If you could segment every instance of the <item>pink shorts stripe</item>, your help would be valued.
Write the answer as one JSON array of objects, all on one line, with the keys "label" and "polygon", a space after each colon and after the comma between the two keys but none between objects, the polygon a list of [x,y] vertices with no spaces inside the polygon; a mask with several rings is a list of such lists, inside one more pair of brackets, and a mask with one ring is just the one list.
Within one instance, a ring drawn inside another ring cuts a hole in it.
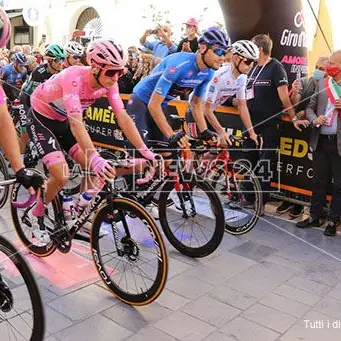
[{"label": "pink shorts stripe", "polygon": [[71,158],[75,160],[76,155],[81,152],[82,152],[82,150],[79,144],[78,143],[74,145],[70,148],[69,152],[69,156],[70,154]]}]

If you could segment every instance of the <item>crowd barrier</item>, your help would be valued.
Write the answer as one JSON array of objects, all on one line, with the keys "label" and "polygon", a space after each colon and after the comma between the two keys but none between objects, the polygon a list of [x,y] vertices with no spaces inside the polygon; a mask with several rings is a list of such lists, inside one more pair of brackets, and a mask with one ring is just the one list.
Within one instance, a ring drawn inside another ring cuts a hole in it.
[{"label": "crowd barrier", "polygon": [[[304,129],[302,133],[298,131],[293,127],[292,123],[282,119],[280,126],[280,149],[277,160],[277,167],[273,174],[272,181],[273,195],[279,198],[285,198],[290,201],[298,203],[309,203],[311,194],[311,185],[313,176],[312,161],[312,154],[309,148],[309,139],[310,129]],[[87,109],[87,129],[95,145],[110,149],[124,148],[125,144],[125,138],[122,132],[116,124],[115,115],[110,109],[107,98],[100,98],[91,106]],[[241,120],[235,108],[227,107],[218,107],[215,113],[223,126],[227,128],[229,132],[239,136],[242,132]],[[169,103],[167,110],[167,114],[177,114],[184,117],[188,104],[186,101],[180,101],[174,100]],[[129,99],[130,95],[121,95],[125,105]]]}]

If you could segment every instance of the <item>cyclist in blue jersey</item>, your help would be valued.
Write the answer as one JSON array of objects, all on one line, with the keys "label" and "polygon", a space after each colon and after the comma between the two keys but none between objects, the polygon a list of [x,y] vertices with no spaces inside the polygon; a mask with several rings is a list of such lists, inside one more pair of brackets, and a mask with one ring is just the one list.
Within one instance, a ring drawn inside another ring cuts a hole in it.
[{"label": "cyclist in blue jersey", "polygon": [[199,49],[197,53],[179,52],[166,57],[153,71],[150,75],[142,80],[135,86],[132,96],[127,105],[127,112],[134,120],[140,132],[146,140],[150,139],[157,140],[168,140],[172,146],[178,145],[182,148],[187,147],[188,139],[183,131],[175,133],[169,124],[163,110],[169,101],[183,94],[193,93],[190,103],[193,116],[204,140],[215,140],[215,134],[208,129],[204,116],[204,97],[207,85],[213,77],[214,70],[218,70],[223,62],[229,43],[228,39],[225,33],[218,28],[212,27],[203,32],[202,36],[198,39],[199,45]]},{"label": "cyclist in blue jersey", "polygon": [[4,81],[3,86],[6,95],[10,101],[14,101],[15,99],[19,97],[20,88],[25,81],[27,76],[27,71],[25,67],[27,64],[27,58],[22,52],[18,52],[14,54],[12,63],[4,66],[1,70],[1,79]]}]

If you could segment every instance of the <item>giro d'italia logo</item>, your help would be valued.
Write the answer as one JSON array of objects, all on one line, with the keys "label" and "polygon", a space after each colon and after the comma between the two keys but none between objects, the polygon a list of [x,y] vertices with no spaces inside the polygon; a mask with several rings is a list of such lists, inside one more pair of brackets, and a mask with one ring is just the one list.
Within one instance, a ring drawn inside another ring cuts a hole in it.
[{"label": "giro d'italia logo", "polygon": [[297,12],[294,18],[294,23],[297,28],[299,28],[303,26],[304,26],[304,18],[302,12]]}]

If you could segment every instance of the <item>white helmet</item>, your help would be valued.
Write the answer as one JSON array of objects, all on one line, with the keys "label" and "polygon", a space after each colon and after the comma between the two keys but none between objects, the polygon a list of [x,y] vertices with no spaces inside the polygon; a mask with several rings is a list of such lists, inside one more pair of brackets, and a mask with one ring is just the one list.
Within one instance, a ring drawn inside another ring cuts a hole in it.
[{"label": "white helmet", "polygon": [[232,54],[237,54],[245,58],[257,61],[259,57],[259,50],[256,44],[251,41],[247,40],[238,40],[232,44],[231,50]]},{"label": "white helmet", "polygon": [[79,43],[75,41],[69,41],[65,47],[64,49],[67,54],[70,55],[82,56],[84,52],[84,47]]}]

